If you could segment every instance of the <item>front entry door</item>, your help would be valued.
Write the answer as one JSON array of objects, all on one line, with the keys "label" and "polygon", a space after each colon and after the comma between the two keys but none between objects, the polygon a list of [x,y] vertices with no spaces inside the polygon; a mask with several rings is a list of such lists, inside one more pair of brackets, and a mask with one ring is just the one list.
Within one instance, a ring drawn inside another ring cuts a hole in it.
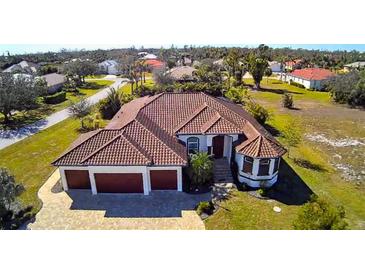
[{"label": "front entry door", "polygon": [[220,135],[222,136],[217,136],[213,137],[212,146],[213,144],[213,153],[215,158],[221,158],[223,157],[224,147],[224,136]]}]

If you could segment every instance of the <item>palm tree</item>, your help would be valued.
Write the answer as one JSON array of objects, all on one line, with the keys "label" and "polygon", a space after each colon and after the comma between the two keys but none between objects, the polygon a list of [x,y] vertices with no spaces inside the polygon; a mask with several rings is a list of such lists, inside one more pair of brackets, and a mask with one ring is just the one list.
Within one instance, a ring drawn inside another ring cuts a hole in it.
[{"label": "palm tree", "polygon": [[191,155],[190,163],[192,168],[193,176],[192,180],[195,185],[202,185],[208,182],[212,179],[213,171],[213,162],[207,152],[199,152]]}]

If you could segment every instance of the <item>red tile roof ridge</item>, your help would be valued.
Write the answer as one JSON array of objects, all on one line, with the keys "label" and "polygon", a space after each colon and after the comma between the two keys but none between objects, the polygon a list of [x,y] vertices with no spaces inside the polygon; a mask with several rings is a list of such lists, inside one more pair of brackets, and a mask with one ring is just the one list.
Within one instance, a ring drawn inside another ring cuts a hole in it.
[{"label": "red tile roof ridge", "polygon": [[141,153],[145,158],[145,160],[147,160],[151,163],[149,164],[153,164],[153,157],[149,154],[147,150],[138,144],[130,135],[123,131],[122,136],[123,137],[137,149],[139,153]]},{"label": "red tile roof ridge", "polygon": [[203,133],[205,133],[207,131],[223,117],[217,112],[216,111],[215,115],[212,116],[210,120],[208,120],[204,125],[203,124],[201,128]]},{"label": "red tile roof ridge", "polygon": [[[187,159],[182,158],[181,155],[179,155],[178,151],[175,151],[175,147],[173,145],[173,147],[166,143],[164,141],[157,137],[155,133],[145,125],[139,121],[137,120],[134,121],[139,124],[149,132],[150,132],[157,141],[161,143],[165,146],[179,158],[184,161]],[[165,137],[170,138],[177,139],[177,138],[172,136],[165,131],[159,127],[153,127],[158,130],[163,134],[168,135]],[[146,115],[144,115],[146,118],[150,120]],[[149,122],[153,123],[152,121]]]},{"label": "red tile roof ridge", "polygon": [[[74,146],[71,145],[68,150],[67,150],[56,159],[51,163],[53,164],[57,161],[71,152],[82,145],[83,144],[92,138],[93,138],[97,135],[102,131],[105,129],[98,129],[100,130],[96,130],[95,133],[85,139],[81,142]],[[83,136],[81,135],[80,134],[79,138],[74,141],[74,143],[81,137]]]},{"label": "red tile roof ridge", "polygon": [[80,163],[83,163],[93,156],[106,147],[118,139],[121,138],[122,133],[123,135],[123,130],[120,134],[118,134],[110,140],[101,146],[90,154],[85,157],[82,159],[81,159]]},{"label": "red tile roof ridge", "polygon": [[184,120],[176,127],[174,129],[175,134],[177,132],[191,121],[200,113],[208,107],[208,106],[205,101],[204,103],[197,108],[193,113]]},{"label": "red tile roof ridge", "polygon": [[[106,128],[107,129],[121,129],[126,126],[133,121],[134,121],[140,111],[155,100],[160,97],[163,93],[151,96],[146,96],[138,98],[129,102],[121,107],[121,108],[109,123]],[[130,113],[131,111],[129,108],[133,106],[137,106],[136,107],[132,113],[129,118],[125,118],[125,116],[122,116],[122,119],[119,119],[121,114],[125,113],[126,112]],[[119,127],[118,124],[122,124]],[[126,110],[127,107],[127,111]]]}]

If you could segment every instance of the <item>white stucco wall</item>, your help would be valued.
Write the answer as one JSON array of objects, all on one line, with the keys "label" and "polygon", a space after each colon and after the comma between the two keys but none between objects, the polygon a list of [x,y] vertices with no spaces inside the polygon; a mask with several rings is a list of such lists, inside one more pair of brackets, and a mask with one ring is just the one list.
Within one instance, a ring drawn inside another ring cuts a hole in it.
[{"label": "white stucco wall", "polygon": [[304,85],[306,89],[322,90],[323,86],[323,81],[321,80],[308,80],[304,79],[289,75],[287,75],[286,79],[287,82],[290,82],[291,79],[294,82]]},{"label": "white stucco wall", "polygon": [[243,172],[242,169],[243,169],[243,165],[244,155],[240,154],[241,153],[236,153],[235,158],[238,168],[238,178],[239,182],[244,183],[250,186],[250,187],[254,187],[256,188],[261,187],[260,185],[260,181],[266,181],[265,184],[266,187],[269,187],[276,183],[278,175],[278,171],[274,172],[273,174],[275,159],[270,159],[269,175],[265,176],[258,176],[259,162],[260,158],[259,160],[258,158],[254,159],[252,174],[248,174]]}]

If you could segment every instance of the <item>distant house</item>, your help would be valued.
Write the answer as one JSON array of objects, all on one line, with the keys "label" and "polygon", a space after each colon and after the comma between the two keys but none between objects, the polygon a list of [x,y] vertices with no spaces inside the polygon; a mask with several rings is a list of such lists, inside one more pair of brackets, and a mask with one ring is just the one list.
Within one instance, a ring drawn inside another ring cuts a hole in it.
[{"label": "distant house", "polygon": [[148,53],[149,54],[147,54],[140,58],[140,59],[147,60],[155,60],[159,58],[156,56],[156,55]]},{"label": "distant house", "polygon": [[61,90],[66,82],[66,77],[63,75],[55,73],[50,73],[52,74],[47,74],[40,77],[45,80],[47,84],[48,92],[48,93],[52,94],[57,92]]},{"label": "distant house", "polygon": [[320,68],[306,68],[304,69],[299,69],[295,70],[291,73],[287,74],[286,79],[287,82],[294,82],[302,85],[306,88],[309,89],[322,90],[324,81],[335,75],[334,73],[329,70]]},{"label": "distant house", "polygon": [[119,65],[117,61],[113,60],[106,60],[98,64],[98,69],[99,73],[104,74],[116,75],[119,74]]},{"label": "distant house", "polygon": [[187,57],[183,57],[177,61],[177,65],[180,66],[191,66],[193,62],[192,62],[191,58]]},{"label": "distant house", "polygon": [[153,59],[154,60],[151,59],[147,60],[146,59],[145,63],[149,68],[151,70],[157,69],[161,69],[165,67],[165,63],[159,60]]},{"label": "distant house", "polygon": [[281,63],[276,61],[272,61],[270,62],[269,63],[269,67],[273,73],[276,73],[283,72],[283,67]]},{"label": "distant house", "polygon": [[17,64],[15,64],[9,67],[2,72],[13,73],[19,73],[32,74],[36,74],[40,66],[37,64],[30,62],[26,61],[22,61]]},{"label": "distant house", "polygon": [[297,59],[293,60],[285,62],[285,66],[284,67],[286,71],[291,71],[299,68],[300,66],[303,62],[304,61],[300,59]]},{"label": "distant house", "polygon": [[365,68],[365,61],[359,61],[357,62],[356,62],[349,64],[344,65],[344,71],[347,72],[348,72],[355,69],[360,69]]},{"label": "distant house", "polygon": [[176,81],[181,82],[193,81],[195,80],[194,73],[196,70],[195,68],[188,66],[178,66],[180,67],[175,67],[168,71],[166,74]]}]

